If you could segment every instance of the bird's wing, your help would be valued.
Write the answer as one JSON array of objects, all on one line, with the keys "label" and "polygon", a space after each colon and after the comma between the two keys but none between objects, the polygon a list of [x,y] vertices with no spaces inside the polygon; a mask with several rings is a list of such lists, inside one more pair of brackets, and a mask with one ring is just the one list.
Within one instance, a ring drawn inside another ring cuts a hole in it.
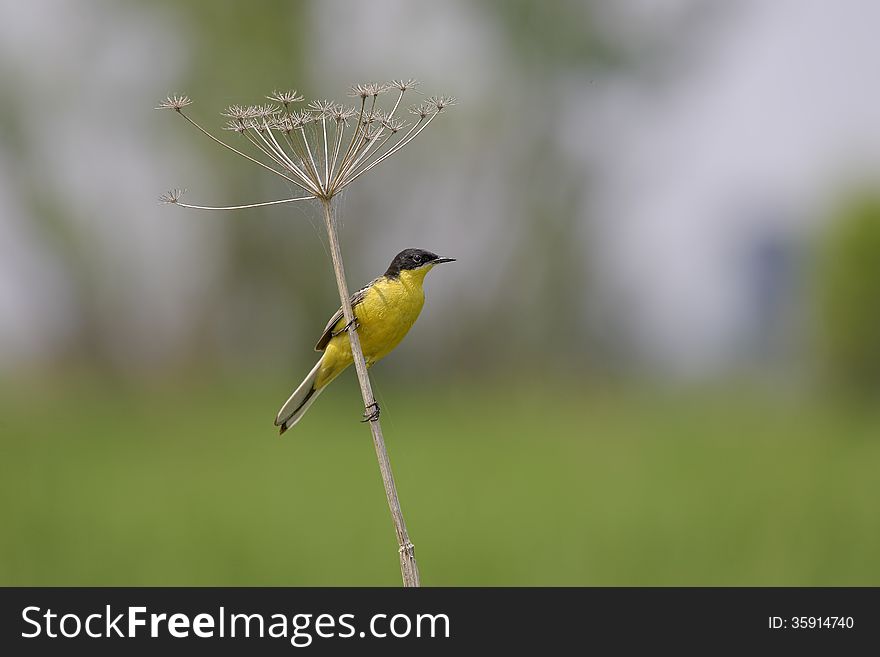
[{"label": "bird's wing", "polygon": [[[334,336],[335,328],[344,315],[342,307],[330,318],[324,330],[315,347],[315,351],[324,351],[327,345]],[[351,295],[350,302],[353,309],[364,300],[367,290],[374,284],[374,280]]]}]

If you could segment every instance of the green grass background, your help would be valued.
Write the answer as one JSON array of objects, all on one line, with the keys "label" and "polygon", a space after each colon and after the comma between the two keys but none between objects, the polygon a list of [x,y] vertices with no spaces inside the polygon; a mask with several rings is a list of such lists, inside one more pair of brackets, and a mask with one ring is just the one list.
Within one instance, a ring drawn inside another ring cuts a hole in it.
[{"label": "green grass background", "polygon": [[[495,381],[425,390],[381,386],[384,427],[405,514],[426,585],[880,585],[880,411],[826,401],[787,401],[728,390],[665,394],[561,384],[556,392],[540,385]],[[0,395],[0,513],[0,585],[398,585],[396,545],[369,433],[358,421],[359,402],[352,376],[327,392],[300,425],[280,439],[270,422],[290,382],[180,380],[135,388],[82,379],[65,384],[6,382]]]}]

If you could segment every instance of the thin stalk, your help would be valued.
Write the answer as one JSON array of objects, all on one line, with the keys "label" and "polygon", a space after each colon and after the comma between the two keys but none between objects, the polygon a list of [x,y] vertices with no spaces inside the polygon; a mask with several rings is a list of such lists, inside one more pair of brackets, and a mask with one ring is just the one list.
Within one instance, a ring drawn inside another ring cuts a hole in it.
[{"label": "thin stalk", "polygon": [[[343,166],[350,156],[361,131],[366,99],[362,97],[361,104],[355,130],[347,149],[342,159]],[[334,189],[340,176],[342,165],[340,165],[340,170],[328,184],[328,189]]]},{"label": "thin stalk", "polygon": [[233,206],[204,206],[185,203],[181,201],[173,201],[173,204],[189,209],[206,210],[235,210],[255,208],[288,203],[305,200],[310,200],[317,197],[314,196],[301,197],[249,204]]},{"label": "thin stalk", "polygon": [[180,110],[176,110],[183,118],[212,140],[227,149],[264,168],[293,183],[305,191],[313,194],[316,190],[306,187],[303,183],[280,172],[260,161],[237,149],[216,137],[203,128]]},{"label": "thin stalk", "polygon": [[348,185],[359,177],[379,164],[386,159],[391,156],[410,143],[420,132],[424,130],[439,113],[437,111],[426,120],[417,124],[398,142],[382,155],[359,171],[349,174],[347,178],[341,183],[340,189]]},{"label": "thin stalk", "polygon": [[[279,155],[281,157],[288,163],[290,168],[308,180],[310,180],[315,188],[319,190],[321,189],[320,179],[309,175],[307,177],[308,168],[303,161],[303,169],[306,173],[300,170],[274,136],[272,130],[267,127],[267,132]],[[266,141],[262,134],[258,132],[263,140]]]},{"label": "thin stalk", "polygon": [[322,119],[322,125],[324,148],[324,165],[325,175],[324,179],[325,187],[329,182],[329,169],[328,146],[326,123],[326,115]]},{"label": "thin stalk", "polygon": [[[338,237],[332,199],[321,199],[332,259],[345,322],[350,326],[348,332],[355,367],[365,407],[368,408],[375,404],[375,400],[363,353],[354,320]],[[397,537],[402,578],[405,587],[420,587],[419,571],[414,554],[414,546],[409,538],[400,505],[389,459],[378,417],[369,422],[371,432],[386,495]]]},{"label": "thin stalk", "polygon": [[346,123],[345,119],[336,120],[335,145],[332,163],[330,170],[330,176],[335,177],[334,174],[341,145]]},{"label": "thin stalk", "polygon": [[[257,149],[283,168],[293,172],[305,179],[306,177],[296,166],[289,158],[282,159],[274,149],[270,149],[268,142],[259,130],[252,130],[249,129],[242,132],[243,136]],[[256,135],[260,141],[256,138],[252,135]]]},{"label": "thin stalk", "polygon": [[[375,150],[374,154],[379,153],[388,141],[394,136],[397,131],[393,131],[389,130],[389,133],[380,144],[378,139],[381,129],[376,136],[358,156],[353,161],[350,166],[345,167],[345,171],[341,172],[341,175],[344,180],[345,175],[354,170],[360,162],[364,160],[371,150]],[[394,105],[388,114],[388,118],[392,119],[403,97],[404,91],[401,91]],[[379,143],[378,147],[374,146]]]},{"label": "thin stalk", "polygon": [[[383,127],[364,149],[358,154],[352,160],[341,172],[341,180],[344,181],[346,177],[360,165],[362,161],[381,153],[381,150],[385,145],[395,134],[389,130],[387,135],[380,141],[379,137],[381,133],[385,128]],[[379,143],[378,147],[374,146]]]},{"label": "thin stalk", "polygon": [[[299,129],[303,141],[312,166],[310,171],[306,165],[306,170],[310,172],[310,176],[315,182],[317,188],[323,192],[325,192],[327,188],[322,187],[317,167],[307,138],[305,134],[305,130],[304,127]],[[304,160],[304,165],[308,164]]]}]

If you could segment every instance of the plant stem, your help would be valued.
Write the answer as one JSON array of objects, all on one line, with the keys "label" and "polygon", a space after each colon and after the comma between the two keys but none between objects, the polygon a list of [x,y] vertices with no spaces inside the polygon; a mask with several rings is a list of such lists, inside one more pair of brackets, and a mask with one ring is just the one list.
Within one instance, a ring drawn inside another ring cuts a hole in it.
[{"label": "plant stem", "polygon": [[[405,587],[420,587],[420,578],[413,545],[409,538],[400,505],[390,463],[378,417],[368,422],[371,432],[386,495],[397,537],[402,578]],[[354,319],[338,238],[335,214],[331,199],[321,199],[332,259],[345,321],[349,326],[348,332],[353,359],[365,407],[376,404]]]}]

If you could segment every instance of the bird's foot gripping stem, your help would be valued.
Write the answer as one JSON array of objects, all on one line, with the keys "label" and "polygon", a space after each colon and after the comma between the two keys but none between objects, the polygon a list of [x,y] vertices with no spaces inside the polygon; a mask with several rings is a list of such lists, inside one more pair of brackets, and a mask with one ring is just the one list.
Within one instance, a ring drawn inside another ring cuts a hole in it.
[{"label": "bird's foot gripping stem", "polygon": [[378,421],[380,414],[380,405],[375,401],[369,405],[365,407],[364,418],[360,422],[367,422]]},{"label": "bird's foot gripping stem", "polygon": [[336,337],[342,334],[351,329],[357,330],[359,327],[359,323],[357,319],[358,318],[354,318],[343,327],[337,331],[331,333],[332,337]]}]

